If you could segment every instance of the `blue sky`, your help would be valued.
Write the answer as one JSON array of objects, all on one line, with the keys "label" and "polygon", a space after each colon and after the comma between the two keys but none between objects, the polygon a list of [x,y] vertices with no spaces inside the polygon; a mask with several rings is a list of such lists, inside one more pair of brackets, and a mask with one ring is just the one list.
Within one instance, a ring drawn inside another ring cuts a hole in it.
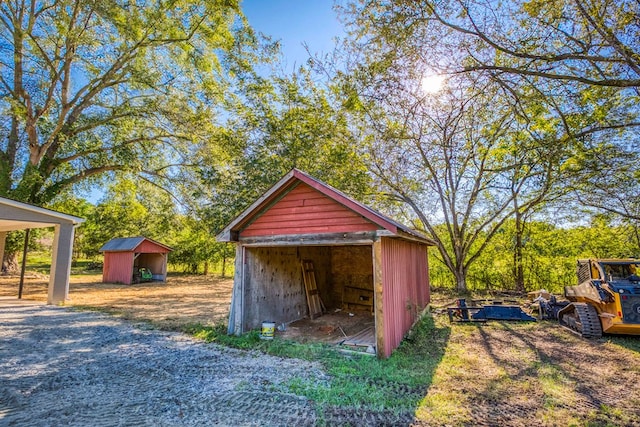
[{"label": "blue sky", "polygon": [[308,43],[311,53],[330,53],[333,49],[333,40],[336,36],[341,37],[343,33],[342,26],[332,8],[334,0],[242,0],[241,5],[242,9],[252,27],[256,30],[270,36],[275,40],[281,40],[284,59],[284,69],[289,70],[305,63],[308,56],[303,46],[304,42]]}]

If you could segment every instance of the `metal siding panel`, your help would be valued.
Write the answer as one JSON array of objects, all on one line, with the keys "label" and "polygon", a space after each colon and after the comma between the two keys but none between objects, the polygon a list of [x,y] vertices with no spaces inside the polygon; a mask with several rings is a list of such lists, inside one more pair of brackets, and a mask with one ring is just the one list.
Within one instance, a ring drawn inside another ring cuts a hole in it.
[{"label": "metal siding panel", "polygon": [[384,288],[383,294],[384,306],[385,356],[389,356],[393,349],[397,348],[404,336],[416,320],[418,315],[428,302],[429,293],[428,288],[428,275],[426,246],[402,240],[389,238],[382,238],[382,249]]},{"label": "metal siding panel", "polygon": [[[380,227],[325,195],[307,185],[302,183],[288,193],[280,200],[263,213],[253,222],[240,232],[240,237],[249,237],[292,234],[308,234],[342,232],[375,231]],[[322,206],[321,210],[318,206]]]},{"label": "metal siding panel", "polygon": [[135,248],[135,252],[144,253],[166,253],[169,251],[164,247],[160,246],[154,243],[147,240],[144,240],[140,245]]},{"label": "metal siding panel", "polygon": [[133,253],[129,252],[109,252],[105,254],[105,271],[103,274],[104,281],[108,283],[118,283],[131,284],[133,269]]}]

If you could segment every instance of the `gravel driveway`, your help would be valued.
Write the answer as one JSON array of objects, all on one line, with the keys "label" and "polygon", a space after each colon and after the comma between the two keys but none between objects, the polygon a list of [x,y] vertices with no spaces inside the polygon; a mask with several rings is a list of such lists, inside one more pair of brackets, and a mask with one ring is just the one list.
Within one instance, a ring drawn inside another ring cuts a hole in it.
[{"label": "gravel driveway", "polygon": [[286,392],[286,383],[295,378],[305,381],[328,381],[318,364],[303,361],[273,357],[254,352],[245,352],[196,341],[185,335],[148,329],[145,325],[134,325],[116,318],[93,312],[75,312],[64,308],[0,300],[0,426],[96,426],[285,425],[313,425],[316,419],[312,403],[306,399]]}]

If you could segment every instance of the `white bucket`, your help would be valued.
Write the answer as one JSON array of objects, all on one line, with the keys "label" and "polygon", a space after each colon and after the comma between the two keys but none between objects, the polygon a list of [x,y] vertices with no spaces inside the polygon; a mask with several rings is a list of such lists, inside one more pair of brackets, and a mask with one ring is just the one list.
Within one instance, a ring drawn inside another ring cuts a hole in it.
[{"label": "white bucket", "polygon": [[261,335],[261,339],[263,339],[270,340],[274,338],[275,328],[275,322],[264,321],[262,324]]}]

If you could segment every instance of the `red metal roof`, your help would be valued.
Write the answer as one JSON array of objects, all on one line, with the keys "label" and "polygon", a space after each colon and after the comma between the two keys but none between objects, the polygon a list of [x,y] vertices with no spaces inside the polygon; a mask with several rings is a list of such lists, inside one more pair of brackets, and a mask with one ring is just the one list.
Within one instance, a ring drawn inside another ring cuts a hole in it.
[{"label": "red metal roof", "polygon": [[[267,230],[267,221],[258,219],[275,207],[280,208],[285,197],[302,183],[323,195],[337,204],[356,214],[380,230],[385,230],[395,236],[416,239],[426,244],[434,244],[431,240],[409,228],[358,202],[336,189],[320,181],[297,169],[293,169],[221,231],[217,237],[219,241],[237,241],[237,233],[252,227],[248,234],[257,236],[259,228],[265,232],[261,235],[272,235],[277,232]],[[353,229],[344,229],[345,225],[341,223],[342,229],[328,226],[323,230],[317,227],[321,224],[308,223],[307,232],[340,231],[354,231],[358,224],[361,230],[369,230],[373,228],[353,219]],[[317,216],[313,217],[303,217],[303,221],[316,220],[329,220],[325,217]],[[265,223],[262,228],[253,224],[261,222]],[[297,212],[309,216],[309,209],[305,212]],[[288,234],[287,229],[283,228],[284,232],[279,234]],[[290,227],[292,233],[294,228]]]}]

